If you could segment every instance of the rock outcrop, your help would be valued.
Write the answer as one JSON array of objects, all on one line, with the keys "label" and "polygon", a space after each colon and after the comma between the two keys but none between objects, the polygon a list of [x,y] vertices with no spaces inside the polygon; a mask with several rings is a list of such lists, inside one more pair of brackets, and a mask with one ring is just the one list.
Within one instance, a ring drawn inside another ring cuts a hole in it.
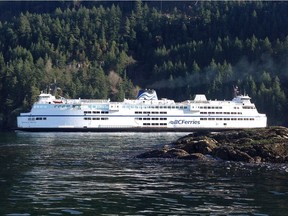
[{"label": "rock outcrop", "polygon": [[165,146],[159,150],[154,150],[138,155],[137,158],[171,158],[191,160],[209,160],[212,156],[212,158],[230,161],[239,161],[253,163],[267,162],[274,163],[288,163],[288,128],[282,127],[268,127],[270,128],[256,129],[234,130],[219,132],[209,132],[205,133],[195,132],[179,139],[175,142]]}]

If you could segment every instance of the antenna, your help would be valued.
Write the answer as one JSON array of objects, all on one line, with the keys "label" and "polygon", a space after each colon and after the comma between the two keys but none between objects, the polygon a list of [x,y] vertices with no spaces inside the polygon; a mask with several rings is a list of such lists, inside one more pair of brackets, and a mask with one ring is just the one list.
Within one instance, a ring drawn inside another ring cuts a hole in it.
[{"label": "antenna", "polygon": [[234,89],[233,93],[234,97],[237,97],[239,94],[238,86],[233,86],[233,91]]},{"label": "antenna", "polygon": [[52,83],[49,85],[48,92],[55,96],[56,96],[57,90],[57,82],[55,77],[54,79],[54,83]]}]

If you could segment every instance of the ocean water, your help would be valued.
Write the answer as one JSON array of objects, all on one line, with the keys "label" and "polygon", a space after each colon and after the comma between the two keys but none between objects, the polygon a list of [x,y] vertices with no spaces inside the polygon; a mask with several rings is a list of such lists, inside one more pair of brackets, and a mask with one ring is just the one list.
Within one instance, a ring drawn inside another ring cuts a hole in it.
[{"label": "ocean water", "polygon": [[264,164],[260,165],[219,161],[218,160],[206,162],[163,159],[137,159],[135,156],[148,150],[158,148],[177,139],[187,133],[31,133],[17,132],[17,133],[0,133],[0,215],[18,216],[41,215],[262,215],[288,215],[288,164]]}]

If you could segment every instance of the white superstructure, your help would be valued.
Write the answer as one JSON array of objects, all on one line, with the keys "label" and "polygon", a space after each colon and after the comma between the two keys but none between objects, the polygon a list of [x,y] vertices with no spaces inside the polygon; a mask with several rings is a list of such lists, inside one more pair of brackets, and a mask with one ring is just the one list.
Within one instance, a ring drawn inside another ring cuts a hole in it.
[{"label": "white superstructure", "polygon": [[17,118],[18,130],[41,131],[182,131],[205,130],[216,130],[266,127],[267,123],[267,119],[265,114],[259,114],[254,104],[250,102],[250,97],[246,95],[236,95],[232,101],[227,101],[207,100],[205,95],[196,95],[194,100],[189,100],[177,103],[173,100],[165,99],[158,100],[155,90],[140,91],[137,99],[133,100],[124,99],[124,102],[111,102],[107,100],[66,99],[64,98],[56,99],[52,94],[40,94],[38,100],[33,106],[29,113],[22,113]]}]

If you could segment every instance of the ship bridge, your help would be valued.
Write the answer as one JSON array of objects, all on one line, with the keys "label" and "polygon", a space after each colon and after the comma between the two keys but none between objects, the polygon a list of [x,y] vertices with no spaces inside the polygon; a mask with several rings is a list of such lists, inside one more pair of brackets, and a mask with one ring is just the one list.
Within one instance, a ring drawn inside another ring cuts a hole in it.
[{"label": "ship bridge", "polygon": [[250,98],[251,99],[248,95],[240,95],[235,97],[234,97],[232,101],[236,103],[251,104]]},{"label": "ship bridge", "polygon": [[45,104],[54,103],[52,102],[56,100],[55,96],[54,96],[50,94],[42,93],[38,96],[38,100],[37,103],[41,104]]},{"label": "ship bridge", "polygon": [[207,102],[207,98],[206,97],[204,94],[196,94],[195,99],[194,97],[194,102]]}]

